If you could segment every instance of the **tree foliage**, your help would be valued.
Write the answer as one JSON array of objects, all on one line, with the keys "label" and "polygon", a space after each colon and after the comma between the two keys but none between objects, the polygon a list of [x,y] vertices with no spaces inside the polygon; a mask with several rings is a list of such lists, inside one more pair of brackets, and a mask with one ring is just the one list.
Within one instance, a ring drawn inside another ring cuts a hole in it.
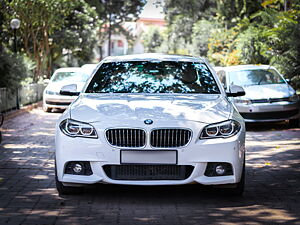
[{"label": "tree foliage", "polygon": [[162,33],[161,32],[158,27],[154,26],[151,26],[147,32],[143,34],[142,38],[144,47],[145,47],[145,52],[153,52],[157,51],[157,48],[161,46],[163,39]]},{"label": "tree foliage", "polygon": [[210,62],[218,66],[224,66],[242,64],[270,64],[275,66],[284,74],[300,85],[300,0],[255,0],[251,1],[241,0],[215,0],[211,1],[201,0],[165,0],[164,7],[168,24],[164,38],[160,47],[156,47],[154,51],[161,50],[170,53],[180,53],[197,55],[208,57]]},{"label": "tree foliage", "polygon": [[9,23],[12,18],[17,18],[21,20],[21,25],[17,35],[20,36],[21,44],[19,50],[24,52],[28,56],[35,61],[36,65],[34,73],[34,81],[45,74],[49,77],[52,71],[53,65],[55,61],[63,57],[63,48],[71,52],[73,57],[85,60],[90,58],[91,54],[90,50],[94,40],[93,33],[96,26],[96,22],[97,18],[95,13],[84,0],[73,1],[65,0],[4,0],[7,7],[5,14],[5,27],[9,27]]},{"label": "tree foliage", "polygon": [[0,55],[0,88],[3,87],[9,88],[13,90],[14,90],[20,85],[21,81],[25,79],[30,73],[30,72],[26,66],[27,62],[23,61],[27,58],[19,55],[16,56],[8,53],[9,52],[3,51]]},{"label": "tree foliage", "polygon": [[111,35],[121,33],[128,37],[132,38],[129,32],[123,28],[122,24],[127,21],[135,21],[138,17],[138,16],[146,2],[146,0],[121,0],[123,1],[117,0],[86,0],[87,3],[96,8],[97,13],[99,17],[102,22],[99,26],[98,41],[99,47],[103,44],[106,39],[110,40]]}]

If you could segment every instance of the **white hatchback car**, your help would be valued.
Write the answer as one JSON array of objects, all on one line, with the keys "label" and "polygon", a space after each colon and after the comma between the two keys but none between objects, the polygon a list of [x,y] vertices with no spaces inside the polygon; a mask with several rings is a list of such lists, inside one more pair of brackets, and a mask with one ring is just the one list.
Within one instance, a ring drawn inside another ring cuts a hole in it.
[{"label": "white hatchback car", "polygon": [[76,85],[76,92],[80,92],[84,86],[86,81],[90,76],[90,71],[86,72],[82,68],[76,67],[70,67],[66,68],[61,68],[56,70],[52,76],[47,86],[44,91],[43,96],[43,109],[45,112],[49,112],[53,109],[66,109],[78,96],[71,96],[63,95],[59,92],[63,86],[70,84]]},{"label": "white hatchback car", "polygon": [[[244,188],[245,166],[245,127],[244,120],[228,100],[227,96],[239,96],[244,94],[243,89],[237,86],[233,86],[230,93],[226,94],[220,82],[208,63],[204,59],[186,56],[157,54],[143,54],[137,55],[109,57],[101,61],[97,71],[88,81],[83,91],[77,100],[73,102],[57,122],[56,131],[56,184],[59,194],[75,193],[81,189],[80,185],[100,183],[131,185],[178,185],[194,183],[220,186],[234,194],[242,194]],[[64,87],[64,92],[68,92],[68,87]],[[74,92],[70,87],[69,94]]]},{"label": "white hatchback car", "polygon": [[233,101],[240,113],[244,118],[246,122],[267,122],[289,120],[290,125],[293,127],[299,127],[300,107],[300,103],[296,92],[276,69],[275,67],[268,65],[238,65],[240,66],[218,67],[214,68],[219,76],[226,90],[228,90],[231,85],[238,85],[243,87],[247,95],[233,99]]}]

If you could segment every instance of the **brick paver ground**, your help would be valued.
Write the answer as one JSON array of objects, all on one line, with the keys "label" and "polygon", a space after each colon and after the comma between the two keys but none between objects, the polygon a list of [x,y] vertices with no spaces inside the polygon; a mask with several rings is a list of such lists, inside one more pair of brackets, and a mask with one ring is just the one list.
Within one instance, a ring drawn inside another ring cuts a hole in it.
[{"label": "brick paver ground", "polygon": [[198,185],[162,187],[135,187],[104,185],[95,185],[86,189],[85,193],[79,196],[58,196],[54,182],[54,130],[55,122],[61,113],[45,113],[39,108],[34,110],[6,121],[3,128],[4,138],[0,148],[0,224],[129,224],[173,224],[269,224],[300,224],[300,133],[300,129],[288,129],[285,124],[255,125],[248,126],[247,141],[247,149],[246,190],[243,197],[236,197],[222,196],[206,191]]}]

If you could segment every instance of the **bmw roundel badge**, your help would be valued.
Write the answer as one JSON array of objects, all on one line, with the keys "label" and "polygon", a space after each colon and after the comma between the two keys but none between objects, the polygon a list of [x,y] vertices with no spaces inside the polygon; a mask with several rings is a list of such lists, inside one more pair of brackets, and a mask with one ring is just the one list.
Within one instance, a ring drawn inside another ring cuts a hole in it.
[{"label": "bmw roundel badge", "polygon": [[146,119],[145,121],[144,119],[144,123],[147,125],[150,125],[154,122],[150,119]]}]

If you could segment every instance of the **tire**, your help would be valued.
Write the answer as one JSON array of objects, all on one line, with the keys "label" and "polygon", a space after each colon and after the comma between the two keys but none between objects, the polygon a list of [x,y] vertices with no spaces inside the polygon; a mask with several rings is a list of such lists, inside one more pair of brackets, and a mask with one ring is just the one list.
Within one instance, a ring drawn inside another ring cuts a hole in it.
[{"label": "tire", "polygon": [[79,194],[83,192],[83,187],[76,187],[64,186],[62,182],[59,181],[57,177],[57,172],[55,168],[55,174],[56,188],[60,196],[61,195],[75,195]]},{"label": "tire", "polygon": [[244,162],[242,173],[240,182],[236,184],[236,187],[229,189],[225,190],[227,191],[227,194],[237,196],[242,196],[244,191],[245,183],[245,164]]},{"label": "tire", "polygon": [[289,127],[292,128],[298,128],[299,126],[299,119],[292,119],[290,120],[289,121]]}]

